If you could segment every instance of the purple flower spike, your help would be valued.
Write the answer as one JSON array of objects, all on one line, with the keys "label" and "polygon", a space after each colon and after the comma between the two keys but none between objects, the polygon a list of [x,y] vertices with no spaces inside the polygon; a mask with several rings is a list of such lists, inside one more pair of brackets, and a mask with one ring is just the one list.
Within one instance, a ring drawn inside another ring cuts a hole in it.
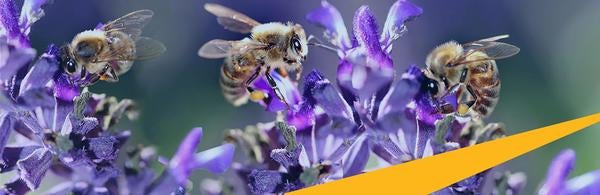
[{"label": "purple flower spike", "polygon": [[352,47],[348,33],[342,17],[338,10],[333,6],[326,1],[321,1],[321,7],[309,13],[306,17],[308,21],[315,23],[321,26],[326,29],[326,36],[329,36],[333,43],[335,45],[341,49],[344,50],[348,49]]},{"label": "purple flower spike", "polygon": [[423,9],[406,0],[399,0],[393,4],[389,11],[383,30],[380,41],[384,44],[385,49],[386,48],[392,49],[390,48],[391,42],[399,37],[405,27],[405,23],[415,18],[422,14]]},{"label": "purple flower spike", "polygon": [[214,173],[221,173],[230,166],[234,152],[233,145],[227,144],[196,154],[196,147],[198,146],[203,135],[202,128],[193,128],[188,134],[182,142],[174,157],[173,157],[169,163],[169,167],[172,175],[179,185],[185,185],[188,177],[194,169],[206,169]]},{"label": "purple flower spike", "polygon": [[558,156],[556,156],[553,160],[548,170],[547,177],[545,182],[541,189],[540,188],[539,194],[563,194],[565,187],[565,183],[569,174],[574,167],[575,163],[575,152],[570,149],[562,151]]},{"label": "purple flower spike", "polygon": [[39,148],[31,154],[23,159],[19,160],[17,163],[17,168],[19,169],[19,173],[20,177],[26,184],[30,189],[37,189],[48,168],[50,167],[52,159],[52,154],[48,149],[44,148]]},{"label": "purple flower spike", "polygon": [[16,6],[13,0],[0,0],[0,21],[7,34],[6,35],[10,42],[18,45],[21,47],[30,47],[29,39],[21,30],[18,19],[18,15],[17,11]]},{"label": "purple flower spike", "polygon": [[377,22],[373,14],[368,6],[361,6],[356,12],[354,19],[354,34],[357,40],[359,45],[367,49],[368,54],[373,55],[381,52],[381,46],[379,42],[378,35],[379,35]]}]

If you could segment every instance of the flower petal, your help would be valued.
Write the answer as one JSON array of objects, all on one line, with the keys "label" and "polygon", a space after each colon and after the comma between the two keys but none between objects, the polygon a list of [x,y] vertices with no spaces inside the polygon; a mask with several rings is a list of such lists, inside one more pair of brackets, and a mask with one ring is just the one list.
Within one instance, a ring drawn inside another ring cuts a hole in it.
[{"label": "flower petal", "polygon": [[52,153],[48,149],[44,148],[39,148],[32,153],[28,156],[18,161],[17,162],[17,167],[19,171],[20,178],[21,178],[31,190],[38,188],[48,168],[50,167],[52,159]]},{"label": "flower petal", "polygon": [[[379,133],[371,133],[369,140],[372,145],[371,149],[376,155],[390,164],[397,164],[405,162],[413,159],[412,153],[408,152],[407,146],[404,146],[404,149],[400,148],[396,143],[405,143],[401,141],[396,142],[390,138],[388,134],[383,132]],[[410,145],[410,142],[405,144]]]},{"label": "flower petal", "polygon": [[401,31],[404,27],[406,22],[407,22],[422,14],[423,9],[410,2],[407,0],[397,0],[391,7],[388,13],[386,21],[384,25],[383,32],[381,36],[381,41],[386,49],[391,45],[391,41],[392,41],[400,36]]},{"label": "flower petal", "polygon": [[24,158],[30,155],[36,150],[40,148],[41,148],[41,146],[37,146],[31,145],[33,146],[13,147],[5,147],[2,154],[2,163],[0,163],[0,173],[4,173],[13,170],[19,160]]},{"label": "flower petal", "polygon": [[195,154],[194,159],[195,157],[195,164],[194,169],[205,169],[211,172],[216,174],[225,172],[231,165],[233,159],[234,151],[234,144],[224,144],[223,145]]},{"label": "flower petal", "polygon": [[362,173],[364,170],[366,165],[369,158],[369,145],[368,141],[365,136],[361,136],[354,142],[353,146],[349,149],[344,157],[342,157],[342,164],[344,172],[343,177],[347,177]]},{"label": "flower petal", "polygon": [[70,102],[72,102],[74,97],[75,97],[80,95],[80,87],[76,84],[70,81],[67,75],[65,74],[60,74],[54,78],[54,88],[55,94],[54,94],[58,99]]},{"label": "flower petal", "polygon": [[[3,153],[4,149],[14,125],[14,121],[12,117],[7,113],[3,113],[0,119],[0,157],[4,157]],[[1,161],[0,164],[4,164],[4,161]],[[0,169],[1,172],[4,169]]]},{"label": "flower petal", "polygon": [[177,181],[181,185],[185,185],[187,179],[191,173],[195,163],[194,155],[197,147],[199,145],[202,138],[203,134],[202,128],[193,128],[187,135],[181,143],[176,153],[173,157],[169,163],[170,170],[173,175]]},{"label": "flower petal", "polygon": [[322,1],[320,7],[310,12],[306,17],[309,22],[315,23],[326,29],[326,33],[331,39],[332,43],[338,47],[342,50],[348,49],[352,47],[348,33],[342,17],[338,10],[333,6],[326,1]]},{"label": "flower petal", "polygon": [[[26,66],[32,61],[36,54],[35,50],[31,48],[13,48],[15,49],[10,49],[9,56],[8,56],[5,64],[0,64],[0,80],[6,80],[10,78],[16,74],[18,70]],[[0,43],[0,47],[4,47],[2,42]]]},{"label": "flower petal", "polygon": [[[268,82],[265,76],[261,76],[253,82],[252,86],[257,90],[260,90],[268,94],[266,101],[260,101],[259,103],[264,106],[265,106],[267,111],[274,112],[280,111],[286,109],[286,106],[283,101],[278,98],[276,90],[275,91]],[[281,75],[278,71],[274,70],[271,73],[271,74],[283,96],[286,102],[293,108],[300,103],[301,97],[297,88],[297,85],[292,81],[290,77],[285,77]]]},{"label": "flower petal", "polygon": [[313,101],[321,106],[330,117],[340,117],[350,119],[352,122],[354,119],[351,108],[346,102],[334,86],[326,79],[316,70],[314,70],[306,77],[311,78],[306,80],[305,86],[312,86],[312,88],[308,89],[305,88],[305,93],[307,89],[310,97],[311,97],[309,101]]},{"label": "flower petal", "polygon": [[421,73],[417,66],[411,65],[407,72],[404,73],[401,78],[392,85],[390,91],[387,95],[382,101],[380,108],[379,115],[381,117],[388,113],[404,112],[408,104],[419,91],[421,84],[416,78],[420,76]]},{"label": "flower petal", "polygon": [[568,149],[560,152],[552,161],[547,173],[546,179],[542,187],[539,192],[539,194],[563,194],[565,191],[565,184],[568,176],[574,167],[575,163],[575,153],[572,149]]},{"label": "flower petal", "polygon": [[44,132],[44,128],[39,124],[37,119],[34,116],[33,117],[31,112],[23,111],[21,112],[16,112],[16,114],[14,116],[17,120],[21,122],[28,128],[32,131],[37,134],[40,134]]},{"label": "flower petal", "polygon": [[21,83],[20,90],[20,95],[32,89],[43,88],[51,80],[58,69],[58,62],[54,56],[47,55],[43,55],[30,69],[29,71],[23,79]]},{"label": "flower petal", "polygon": [[28,33],[30,27],[45,14],[43,9],[41,8],[49,1],[47,0],[25,0],[21,9],[20,19],[21,25],[22,27],[26,29],[26,33]]},{"label": "flower petal", "polygon": [[600,170],[596,170],[574,178],[570,179],[566,184],[566,191],[570,194],[600,194]]},{"label": "flower petal", "polygon": [[11,182],[5,184],[5,189],[8,193],[9,194],[25,194],[30,191],[31,191],[24,180],[19,177],[15,177]]}]

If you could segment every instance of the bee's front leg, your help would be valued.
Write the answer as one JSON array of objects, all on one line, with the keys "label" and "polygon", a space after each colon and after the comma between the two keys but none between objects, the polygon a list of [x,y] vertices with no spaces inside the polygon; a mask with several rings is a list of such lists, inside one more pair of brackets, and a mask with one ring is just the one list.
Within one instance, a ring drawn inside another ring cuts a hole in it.
[{"label": "bee's front leg", "polygon": [[282,93],[278,87],[276,82],[270,73],[271,69],[270,67],[267,67],[265,74],[266,77],[269,84],[275,91],[278,97],[286,106],[289,110],[290,107]]},{"label": "bee's front leg", "polygon": [[303,66],[298,66],[295,71],[296,73],[296,79],[298,82],[301,78],[302,73],[303,69]]}]

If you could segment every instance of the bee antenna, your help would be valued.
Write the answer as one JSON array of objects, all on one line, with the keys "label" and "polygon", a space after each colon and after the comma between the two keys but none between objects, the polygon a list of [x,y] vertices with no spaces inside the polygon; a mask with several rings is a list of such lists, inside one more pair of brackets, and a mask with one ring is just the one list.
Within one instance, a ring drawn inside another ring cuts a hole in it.
[{"label": "bee antenna", "polygon": [[[321,41],[312,35],[310,35],[307,40],[307,45],[319,47],[333,52],[336,53],[337,53],[337,49],[334,48],[330,46],[324,44],[323,45]],[[317,40],[313,42],[309,42],[313,39]]]}]

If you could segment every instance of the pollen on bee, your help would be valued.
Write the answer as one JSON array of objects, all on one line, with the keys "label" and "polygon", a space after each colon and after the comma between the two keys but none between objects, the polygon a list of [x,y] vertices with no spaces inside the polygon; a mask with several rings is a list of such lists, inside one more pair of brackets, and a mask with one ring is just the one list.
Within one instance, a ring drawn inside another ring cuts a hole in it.
[{"label": "pollen on bee", "polygon": [[262,101],[266,96],[266,95],[263,91],[257,90],[255,90],[250,93],[250,99],[255,102]]},{"label": "pollen on bee", "polygon": [[458,107],[457,111],[459,115],[464,115],[468,112],[469,106],[465,104],[459,104]]}]

